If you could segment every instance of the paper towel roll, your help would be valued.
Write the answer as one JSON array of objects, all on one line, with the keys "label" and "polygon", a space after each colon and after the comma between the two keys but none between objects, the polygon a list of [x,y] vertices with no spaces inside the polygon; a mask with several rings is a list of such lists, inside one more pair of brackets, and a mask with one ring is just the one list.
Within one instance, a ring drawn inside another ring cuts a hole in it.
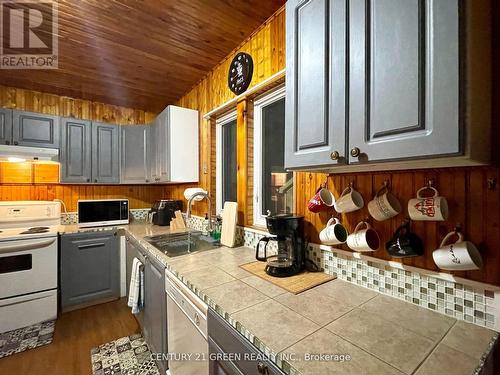
[{"label": "paper towel roll", "polygon": [[[187,188],[189,189],[185,189],[184,194],[185,199],[188,200],[192,197],[191,196],[195,194],[195,193],[202,192],[207,193],[204,189],[200,188]],[[201,196],[196,196],[198,197],[194,198],[194,201],[200,201],[205,197]]]}]

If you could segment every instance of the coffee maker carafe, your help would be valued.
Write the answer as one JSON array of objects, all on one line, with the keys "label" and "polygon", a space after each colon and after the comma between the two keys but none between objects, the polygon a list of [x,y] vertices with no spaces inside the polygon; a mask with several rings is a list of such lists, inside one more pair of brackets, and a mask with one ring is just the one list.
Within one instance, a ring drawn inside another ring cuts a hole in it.
[{"label": "coffee maker carafe", "polygon": [[[267,263],[265,268],[266,274],[277,277],[285,277],[294,275],[301,272],[305,266],[305,249],[303,217],[289,214],[280,214],[266,217],[266,223],[269,233],[275,237],[264,237],[258,243],[256,249],[256,259]],[[276,242],[277,246],[277,250],[276,254],[267,256],[269,241]],[[259,255],[263,247],[263,256]]]}]

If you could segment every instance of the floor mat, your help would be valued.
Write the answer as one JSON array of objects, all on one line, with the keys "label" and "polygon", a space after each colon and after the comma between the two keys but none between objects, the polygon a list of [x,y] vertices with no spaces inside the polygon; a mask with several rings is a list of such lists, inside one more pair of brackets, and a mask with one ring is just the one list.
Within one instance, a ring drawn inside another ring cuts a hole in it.
[{"label": "floor mat", "polygon": [[161,375],[155,363],[151,358],[151,353],[141,334],[130,335],[101,345],[91,350],[91,358],[93,375]]},{"label": "floor mat", "polygon": [[0,334],[0,358],[1,358],[17,353],[52,343],[55,325],[55,321],[49,321],[47,322],[39,323],[34,325],[3,333]]}]

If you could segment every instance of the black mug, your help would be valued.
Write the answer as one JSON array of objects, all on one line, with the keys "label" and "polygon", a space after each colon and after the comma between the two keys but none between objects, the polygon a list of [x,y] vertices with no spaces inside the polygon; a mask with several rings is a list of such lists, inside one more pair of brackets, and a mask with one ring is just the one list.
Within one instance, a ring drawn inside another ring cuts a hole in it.
[{"label": "black mug", "polygon": [[411,222],[407,221],[400,226],[396,231],[391,240],[386,243],[386,249],[391,256],[399,258],[408,257],[420,256],[424,254],[424,247],[421,239],[415,234],[410,231],[410,223]]}]

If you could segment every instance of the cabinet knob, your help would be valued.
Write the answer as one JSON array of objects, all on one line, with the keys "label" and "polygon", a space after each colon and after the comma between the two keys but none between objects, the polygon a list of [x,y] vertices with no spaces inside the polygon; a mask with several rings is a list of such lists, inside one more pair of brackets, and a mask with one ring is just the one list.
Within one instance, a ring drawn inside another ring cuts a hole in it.
[{"label": "cabinet knob", "polygon": [[258,373],[264,375],[268,375],[269,373],[267,365],[266,365],[262,362],[258,362],[257,367]]},{"label": "cabinet knob", "polygon": [[333,151],[332,153],[331,151],[330,158],[333,160],[338,160],[340,156],[338,151]]},{"label": "cabinet knob", "polygon": [[359,148],[357,147],[355,147],[351,149],[350,154],[353,157],[359,157],[360,153],[361,153]]}]

